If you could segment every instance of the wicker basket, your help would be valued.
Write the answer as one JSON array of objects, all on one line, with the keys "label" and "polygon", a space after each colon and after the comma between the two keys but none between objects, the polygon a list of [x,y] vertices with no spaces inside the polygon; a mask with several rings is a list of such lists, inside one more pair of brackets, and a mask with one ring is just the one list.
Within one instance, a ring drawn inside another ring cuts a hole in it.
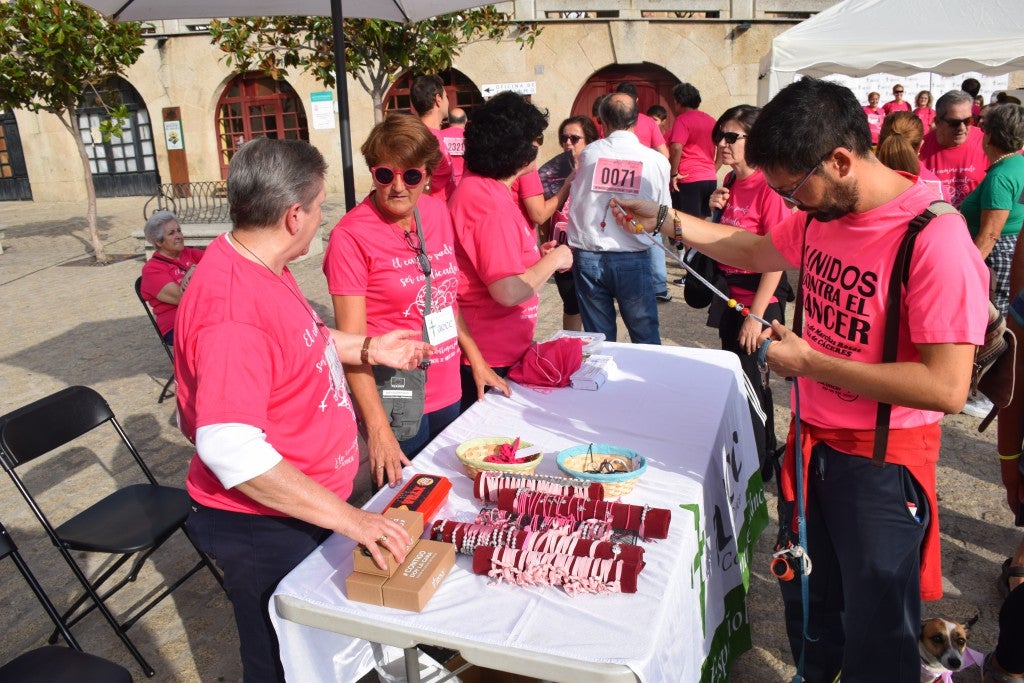
[{"label": "wicker basket", "polygon": [[[515,438],[503,437],[481,437],[465,441],[456,448],[456,455],[464,466],[469,477],[474,479],[480,471],[492,471],[522,473],[526,474],[533,473],[543,458],[543,453],[539,453],[534,457],[526,462],[515,464],[507,463],[485,462],[484,458],[498,453],[502,445],[514,443]],[[519,448],[528,448],[534,444],[524,441],[520,441]]]},{"label": "wicker basket", "polygon": [[[647,468],[646,459],[635,451],[605,444],[591,444],[571,447],[560,452],[557,456],[557,465],[564,472],[570,476],[588,481],[601,483],[604,489],[606,498],[617,498],[627,494],[633,489],[637,481]],[[606,463],[605,467],[614,471],[606,472],[587,471]]]}]

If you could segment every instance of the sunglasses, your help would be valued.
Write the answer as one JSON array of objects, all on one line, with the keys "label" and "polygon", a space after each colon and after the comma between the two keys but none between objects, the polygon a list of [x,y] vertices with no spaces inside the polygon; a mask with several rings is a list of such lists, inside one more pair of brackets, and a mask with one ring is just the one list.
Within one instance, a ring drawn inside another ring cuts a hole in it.
[{"label": "sunglasses", "polygon": [[559,143],[562,145],[566,144],[566,142],[571,142],[574,146],[584,139],[583,136],[573,134],[571,135],[559,135]]},{"label": "sunglasses", "polygon": [[[397,169],[384,166],[371,167],[372,176],[377,184],[381,186],[386,186],[392,184],[399,173]],[[414,188],[421,184],[426,176],[425,169],[419,168],[410,168],[401,172],[401,176],[404,184],[407,188]]]},{"label": "sunglasses", "polygon": [[906,91],[902,90],[894,90],[893,93],[896,94],[902,94]]},{"label": "sunglasses", "polygon": [[719,141],[724,141],[728,144],[735,144],[738,140],[743,139],[748,137],[748,135],[734,132],[722,132],[717,135]]},{"label": "sunglasses", "polygon": [[970,127],[973,121],[973,116],[962,119],[956,119],[942,118],[941,120],[949,126],[954,129],[958,128],[962,125],[966,127]]}]

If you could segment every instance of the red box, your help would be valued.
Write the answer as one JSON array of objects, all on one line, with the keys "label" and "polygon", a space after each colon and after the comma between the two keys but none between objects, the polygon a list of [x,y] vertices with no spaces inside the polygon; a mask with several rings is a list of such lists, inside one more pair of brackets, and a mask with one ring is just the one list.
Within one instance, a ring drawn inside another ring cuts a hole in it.
[{"label": "red box", "polygon": [[415,474],[410,479],[394,497],[386,507],[412,510],[420,513],[423,517],[426,528],[438,510],[444,503],[452,487],[451,482],[443,476],[427,474]]}]

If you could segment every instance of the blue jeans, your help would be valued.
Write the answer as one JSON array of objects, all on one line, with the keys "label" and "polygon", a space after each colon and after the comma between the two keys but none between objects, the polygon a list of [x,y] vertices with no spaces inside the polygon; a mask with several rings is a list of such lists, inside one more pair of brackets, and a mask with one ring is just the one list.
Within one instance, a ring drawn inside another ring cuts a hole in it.
[{"label": "blue jeans", "polygon": [[651,270],[651,257],[647,251],[631,252],[596,252],[573,249],[573,271],[583,325],[586,332],[603,332],[607,341],[616,341],[616,304],[633,343],[660,344],[658,312]]},{"label": "blue jeans", "polygon": [[422,416],[418,432],[408,439],[399,443],[402,452],[411,459],[452,422],[460,413],[458,400],[448,406],[436,410]]},{"label": "blue jeans", "polygon": [[[652,276],[652,281],[655,294],[658,295],[667,293],[667,269],[665,257],[665,253],[660,247],[653,245],[648,251],[651,260]],[[664,243],[663,237],[660,233],[653,237],[660,243]]]},{"label": "blue jeans", "polygon": [[[845,454],[821,442],[814,447],[807,475],[807,549],[814,566],[809,578],[810,602],[808,632],[813,641],[801,641],[801,590],[799,577],[780,583],[785,609],[787,629],[794,662],[806,646],[805,681],[833,681],[841,668],[843,683],[917,683],[921,672],[918,645],[921,609],[919,572],[921,547],[931,512],[924,493],[905,466],[890,464],[877,468],[869,458]],[[917,506],[917,520],[907,506],[912,503]]]}]

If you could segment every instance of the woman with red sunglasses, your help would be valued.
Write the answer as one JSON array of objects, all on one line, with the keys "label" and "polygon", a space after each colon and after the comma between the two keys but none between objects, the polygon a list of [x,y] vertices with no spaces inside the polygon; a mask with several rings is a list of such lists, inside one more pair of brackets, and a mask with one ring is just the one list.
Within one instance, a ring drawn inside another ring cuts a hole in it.
[{"label": "woman with red sunglasses", "polygon": [[369,365],[345,365],[346,376],[365,428],[373,481],[379,487],[387,480],[394,486],[402,480],[401,468],[458,415],[461,397],[460,364],[464,357],[480,383],[496,387],[508,394],[507,384],[490,369],[465,328],[456,298],[459,278],[452,223],[445,203],[423,192],[442,155],[436,138],[418,118],[394,113],[372,129],[361,150],[373,177],[373,189],[363,202],[342,218],[331,234],[323,266],[332,298],[338,329],[372,337],[394,328],[421,329],[436,350],[426,368],[425,401],[418,431],[400,442],[396,437],[377,390],[375,378]]}]

